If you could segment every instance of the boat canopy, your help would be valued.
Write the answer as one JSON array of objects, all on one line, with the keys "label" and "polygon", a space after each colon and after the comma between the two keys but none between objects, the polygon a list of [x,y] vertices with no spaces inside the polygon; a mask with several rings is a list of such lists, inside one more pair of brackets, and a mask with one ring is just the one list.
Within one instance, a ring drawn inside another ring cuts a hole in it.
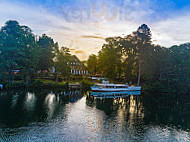
[{"label": "boat canopy", "polygon": [[95,84],[95,86],[127,86],[129,85],[123,84]]}]

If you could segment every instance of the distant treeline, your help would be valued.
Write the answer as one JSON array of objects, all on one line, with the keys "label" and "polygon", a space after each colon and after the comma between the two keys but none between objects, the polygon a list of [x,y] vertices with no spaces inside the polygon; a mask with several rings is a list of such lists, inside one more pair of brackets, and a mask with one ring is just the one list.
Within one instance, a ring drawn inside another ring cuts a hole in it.
[{"label": "distant treeline", "polygon": [[53,39],[44,34],[41,36],[34,35],[29,27],[25,26],[21,26],[17,21],[7,21],[4,26],[0,30],[0,84],[5,84],[10,86],[14,84],[15,77],[15,73],[18,72],[20,77],[24,83],[26,85],[30,84],[32,80],[36,78],[37,72],[38,71],[45,74],[48,71],[53,67],[55,67],[55,74],[54,74],[56,83],[58,80],[58,74],[60,74],[64,77],[70,74],[70,68],[67,64],[70,59],[71,55],[69,53],[69,49],[65,47],[59,48],[58,43],[54,43]]},{"label": "distant treeline", "polygon": [[[190,87],[190,43],[183,44],[178,46],[176,45],[169,48],[162,47],[158,45],[153,45],[151,38],[151,33],[150,28],[144,24],[131,34],[124,37],[114,37],[106,38],[106,42],[102,47],[97,56],[95,55],[90,55],[87,63],[89,71],[93,75],[101,75],[109,78],[110,80],[119,82],[126,82],[139,85],[143,85],[144,89],[161,91],[172,92],[188,92]],[[14,85],[15,75],[15,71],[19,71],[19,75],[26,85],[30,84],[36,77],[37,71],[41,71],[43,75],[53,67],[55,67],[54,79],[56,83],[58,80],[58,73],[63,77],[69,76],[70,72],[70,68],[67,64],[70,60],[71,56],[69,53],[69,49],[65,47],[59,48],[58,43],[55,43],[53,39],[44,34],[41,36],[34,35],[31,29],[26,26],[22,26],[16,21],[7,21],[4,26],[0,30],[0,83],[11,85]]]},{"label": "distant treeline", "polygon": [[183,44],[178,46],[176,45],[169,48],[159,46],[152,43],[151,37],[151,33],[150,29],[147,25],[143,24],[135,31],[131,34],[124,37],[114,37],[106,38],[106,44],[103,45],[97,56],[93,54],[89,56],[87,63],[90,73],[96,75],[102,75],[108,77],[110,80],[115,81],[131,82],[138,85],[143,85],[144,89],[161,91],[166,92],[176,92],[187,93],[190,89],[190,43]]}]

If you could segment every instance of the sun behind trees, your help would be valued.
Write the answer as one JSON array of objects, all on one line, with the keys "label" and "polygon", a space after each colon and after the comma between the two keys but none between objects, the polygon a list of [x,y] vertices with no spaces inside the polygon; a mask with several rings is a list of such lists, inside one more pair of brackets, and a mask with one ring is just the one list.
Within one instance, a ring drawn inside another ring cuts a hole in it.
[{"label": "sun behind trees", "polygon": [[[97,56],[93,54],[89,56],[87,63],[88,69],[92,75],[97,75],[110,78],[110,80],[120,82],[126,83],[126,82],[143,86],[143,89],[164,91],[183,92],[188,92],[190,87],[190,43],[183,44],[178,46],[176,45],[169,48],[162,47],[158,45],[154,45],[151,41],[151,30],[146,24],[142,24],[135,32],[124,37],[110,37],[105,39],[106,43],[102,47]],[[25,85],[29,85],[33,79],[35,79],[38,71],[41,71],[44,77],[48,70],[55,66],[55,71],[54,75],[56,84],[58,81],[58,74],[65,78],[70,75],[70,66],[67,64],[70,60],[71,56],[69,53],[69,49],[65,47],[59,48],[58,43],[54,43],[53,39],[44,34],[37,38],[37,36],[33,34],[31,29],[26,26],[22,26],[16,21],[8,21],[0,30],[0,82],[5,84],[12,85],[14,84],[15,76],[15,70],[19,72],[21,79],[24,81]]]},{"label": "sun behind trees", "polygon": [[[190,43],[183,44],[178,46],[172,46],[171,48],[167,48],[152,44],[151,39],[151,33],[150,29],[147,25],[143,24],[136,31],[131,34],[124,37],[110,37],[105,39],[106,43],[102,47],[97,56],[93,55],[89,56],[88,63],[89,71],[94,75],[100,75],[108,77],[111,81],[130,82],[139,85],[141,78],[141,83],[146,89],[151,90],[167,91],[165,92],[171,91],[175,92],[179,91],[184,92],[188,92],[190,87]],[[93,56],[94,60],[91,60]],[[90,66],[93,64],[94,66]]]}]

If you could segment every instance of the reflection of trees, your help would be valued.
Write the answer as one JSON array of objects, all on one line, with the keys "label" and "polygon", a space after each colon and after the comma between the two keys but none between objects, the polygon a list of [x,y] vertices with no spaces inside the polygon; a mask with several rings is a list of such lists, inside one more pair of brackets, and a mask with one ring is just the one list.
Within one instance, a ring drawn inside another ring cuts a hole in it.
[{"label": "reflection of trees", "polygon": [[172,125],[178,128],[182,128],[182,129],[186,130],[190,128],[190,122],[189,124],[190,116],[190,112],[189,97],[188,95],[168,94],[159,94],[149,95],[149,93],[146,93],[143,98],[144,114],[144,120],[145,124],[161,125],[165,126],[166,125],[172,126]]},{"label": "reflection of trees", "polygon": [[95,97],[88,95],[86,97],[86,105],[90,107],[94,107],[95,105]]},{"label": "reflection of trees", "polygon": [[[4,96],[0,96],[0,108],[3,108],[1,109],[0,110],[0,122],[7,127],[15,127],[26,126],[30,124],[28,123],[35,122],[42,122],[46,120],[47,116],[46,108],[44,106],[42,102],[45,100],[45,95],[46,97],[47,93],[45,90],[39,90],[33,94],[33,93],[28,94],[28,91],[24,90],[18,90],[10,92],[6,92],[2,95]],[[35,98],[34,96],[35,94]]]},{"label": "reflection of trees", "polygon": [[[124,111],[126,114],[126,112],[131,115],[141,115],[142,109],[141,103],[140,102],[140,98],[139,100],[138,96],[133,96],[133,95],[121,98],[122,97],[116,98],[107,98],[101,99],[88,95],[86,98],[86,102],[87,106],[93,107],[97,107],[96,108],[104,111],[105,113],[105,114],[118,113],[118,111]],[[128,119],[127,114],[125,118]]]},{"label": "reflection of trees", "polygon": [[32,122],[43,122],[62,116],[66,117],[64,116],[66,115],[61,113],[65,113],[64,108],[65,110],[65,105],[69,102],[73,102],[78,100],[78,99],[82,98],[83,95],[78,92],[70,92],[73,94],[69,96],[65,96],[61,95],[62,90],[54,90],[55,94],[48,94],[51,92],[47,89],[37,90],[24,90],[18,89],[20,90],[11,91],[2,93],[0,97],[0,124],[1,126],[12,127],[12,128],[17,127],[26,126],[30,124]]},{"label": "reflection of trees", "polygon": [[113,102],[114,104],[114,99],[96,99],[96,108],[99,109],[103,110],[104,111],[106,115],[115,114],[118,110],[118,105],[114,105]]},{"label": "reflection of trees", "polygon": [[0,98],[0,122],[4,123],[2,124],[9,127],[17,127],[22,126],[27,124],[27,120],[25,119],[28,117],[28,113],[24,108],[23,110],[25,103],[25,99],[26,91],[22,90],[18,90],[12,91],[13,90],[6,92]]},{"label": "reflection of trees", "polygon": [[[107,99],[97,99],[94,97],[89,95],[89,96],[86,97],[86,104],[91,107],[95,107],[100,110],[104,111],[104,112],[106,115],[105,121],[101,124],[103,128],[103,132],[111,134],[117,133],[121,133],[125,132],[130,135],[128,136],[133,139],[134,136],[139,135],[143,138],[144,133],[145,135],[143,124],[144,126],[143,120],[144,114],[140,96],[135,96],[133,95],[121,98]],[[109,127],[109,132],[108,130]]]},{"label": "reflection of trees", "polygon": [[96,99],[95,97],[88,95],[86,98],[86,104],[91,107],[96,107],[96,108],[104,111],[106,113],[104,114],[110,115],[112,113],[116,113],[118,109],[118,106],[116,105],[114,105],[114,99],[108,98],[110,99]]},{"label": "reflection of trees", "polygon": [[125,121],[129,121],[130,122],[140,117],[142,118],[143,116],[142,109],[142,105],[138,96],[128,96],[124,98],[120,98],[106,99],[96,99],[95,97],[88,95],[86,98],[86,104],[91,107],[96,107],[98,109],[102,110],[108,115],[112,114],[114,117],[114,114],[118,115],[122,115],[121,114],[123,115],[119,117],[122,117]]}]

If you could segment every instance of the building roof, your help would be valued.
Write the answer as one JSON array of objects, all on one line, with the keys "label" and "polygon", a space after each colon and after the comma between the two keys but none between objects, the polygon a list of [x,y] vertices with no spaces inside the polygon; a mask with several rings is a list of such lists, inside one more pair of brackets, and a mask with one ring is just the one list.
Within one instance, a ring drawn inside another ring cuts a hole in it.
[{"label": "building roof", "polygon": [[[86,69],[86,67],[83,62],[80,61],[76,55],[72,55],[71,58],[70,65],[84,66]],[[72,64],[73,63],[75,64]]]},{"label": "building roof", "polygon": [[76,55],[72,55],[71,58],[71,60],[78,63],[82,63],[78,58]]}]

